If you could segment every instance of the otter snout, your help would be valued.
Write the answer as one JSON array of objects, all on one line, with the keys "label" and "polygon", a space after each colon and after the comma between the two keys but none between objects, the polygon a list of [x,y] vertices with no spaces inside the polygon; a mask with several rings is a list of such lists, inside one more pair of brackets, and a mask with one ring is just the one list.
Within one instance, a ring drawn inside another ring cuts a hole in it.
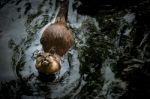
[{"label": "otter snout", "polygon": [[43,66],[49,66],[50,63],[46,60],[45,59],[42,63]]}]

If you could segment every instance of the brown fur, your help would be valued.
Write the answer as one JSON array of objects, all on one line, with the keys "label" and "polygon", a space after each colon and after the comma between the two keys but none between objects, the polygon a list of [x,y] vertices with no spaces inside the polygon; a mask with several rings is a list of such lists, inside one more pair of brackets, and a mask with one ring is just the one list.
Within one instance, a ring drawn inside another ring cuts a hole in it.
[{"label": "brown fur", "polygon": [[72,45],[73,43],[73,39],[72,32],[63,24],[59,23],[55,23],[49,26],[48,27],[44,32],[41,38],[41,43],[43,48],[45,52],[50,52],[52,48],[53,50],[54,48],[54,52],[59,55],[62,56],[65,54]]},{"label": "brown fur", "polygon": [[73,44],[73,38],[71,30],[67,27],[66,22],[67,8],[68,0],[62,2],[60,12],[59,12],[57,17],[55,23],[48,26],[44,31],[40,40],[41,43],[44,51],[44,53],[40,55],[42,56],[37,57],[36,63],[36,67],[38,70],[39,71],[46,74],[51,74],[55,73],[59,71],[61,67],[60,66],[60,57],[61,57],[70,49]]}]

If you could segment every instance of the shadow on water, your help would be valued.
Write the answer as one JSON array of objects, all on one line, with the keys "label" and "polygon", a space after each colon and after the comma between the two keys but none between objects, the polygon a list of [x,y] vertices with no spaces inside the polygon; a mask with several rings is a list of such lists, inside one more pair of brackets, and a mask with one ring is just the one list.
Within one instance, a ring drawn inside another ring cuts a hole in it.
[{"label": "shadow on water", "polygon": [[[74,47],[62,58],[64,58],[60,72],[53,81],[46,82],[47,79],[40,80],[38,75],[39,75],[35,67],[35,60],[33,57],[33,53],[37,50],[41,50],[40,37],[42,28],[49,22],[53,23],[58,11],[58,6],[57,0],[34,0],[30,1],[18,0],[2,0],[0,3],[0,13],[2,14],[0,17],[0,55],[0,71],[2,75],[0,75],[0,99],[9,99],[10,97],[14,99],[31,99],[35,98],[41,99],[45,98],[60,99],[60,98],[65,99],[111,99],[137,99],[149,95],[148,91],[149,89],[149,54],[149,31],[148,27],[150,22],[147,22],[149,16],[147,13],[149,12],[146,0],[142,2],[138,0],[135,2],[124,1],[128,6],[117,5],[118,0],[108,0],[104,1],[100,0],[86,0],[80,0],[80,3],[75,0],[70,0],[69,6],[68,19],[71,28],[74,34],[75,40]],[[44,79],[45,75],[42,74],[39,76]],[[92,5],[95,5],[95,9],[91,8]],[[146,21],[141,21],[144,17]],[[139,92],[144,91],[144,94]],[[82,3],[82,5],[78,4]]]}]

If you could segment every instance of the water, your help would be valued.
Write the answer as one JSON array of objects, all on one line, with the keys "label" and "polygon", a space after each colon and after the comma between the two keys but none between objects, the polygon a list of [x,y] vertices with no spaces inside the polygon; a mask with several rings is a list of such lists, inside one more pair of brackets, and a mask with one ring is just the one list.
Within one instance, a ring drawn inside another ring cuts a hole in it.
[{"label": "water", "polygon": [[[132,47],[133,33],[134,35],[135,14],[129,10],[112,10],[108,11],[102,10],[99,12],[97,16],[93,17],[78,14],[76,9],[73,9],[72,5],[77,3],[73,0],[70,0],[69,7],[68,16],[68,20],[74,35],[75,39],[75,43],[74,45],[63,58],[62,67],[59,74],[56,75],[56,77],[61,79],[57,82],[43,82],[37,78],[38,72],[35,67],[35,60],[33,57],[34,52],[37,50],[42,50],[40,42],[41,33],[47,25],[53,23],[59,10],[59,7],[56,0],[33,0],[25,1],[19,0],[17,1],[11,0],[7,2],[2,1],[1,4],[3,5],[0,9],[1,16],[0,17],[0,74],[1,72],[0,79],[0,95],[1,99],[5,98],[9,99],[11,97],[15,99],[17,98],[24,99],[42,99],[46,98],[59,99],[67,99],[65,98],[74,99],[118,99],[127,92],[128,83],[123,79],[127,77],[123,74],[133,69],[130,68],[138,68],[138,64],[143,64],[143,61],[139,59],[128,60],[126,61],[126,54],[130,54],[125,51]],[[133,63],[137,63],[136,66],[126,67],[125,68],[124,64],[131,64]],[[145,34],[145,39],[143,39],[140,45],[144,44],[145,40],[148,35]],[[122,57],[125,57],[122,63]],[[8,88],[10,90],[3,91]],[[142,55],[145,53],[141,53],[141,57]],[[147,50],[145,46],[145,50]]]}]

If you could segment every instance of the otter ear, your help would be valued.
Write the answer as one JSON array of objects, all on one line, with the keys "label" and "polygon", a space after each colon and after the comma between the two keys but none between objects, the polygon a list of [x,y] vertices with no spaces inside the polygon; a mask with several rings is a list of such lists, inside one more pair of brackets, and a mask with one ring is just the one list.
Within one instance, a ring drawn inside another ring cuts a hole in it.
[{"label": "otter ear", "polygon": [[37,50],[33,52],[31,57],[32,59],[36,59],[36,58],[38,54],[39,50]]},{"label": "otter ear", "polygon": [[39,50],[35,50],[37,51],[34,51],[32,55],[32,59],[37,59],[38,57],[42,56],[42,54]]}]

